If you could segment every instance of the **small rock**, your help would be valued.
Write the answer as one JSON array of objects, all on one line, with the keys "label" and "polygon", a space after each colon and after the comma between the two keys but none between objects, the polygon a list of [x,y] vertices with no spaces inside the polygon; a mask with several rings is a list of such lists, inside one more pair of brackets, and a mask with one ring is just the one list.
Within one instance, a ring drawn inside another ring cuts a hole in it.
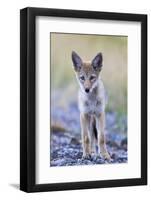
[{"label": "small rock", "polygon": [[65,164],[65,160],[63,159],[59,159],[55,160],[52,160],[50,163],[51,166],[63,166]]},{"label": "small rock", "polygon": [[73,144],[75,144],[75,145],[79,144],[79,142],[77,138],[72,138],[70,142]]},{"label": "small rock", "polygon": [[127,137],[125,137],[121,142],[121,146],[126,150],[127,150]]},{"label": "small rock", "polygon": [[111,157],[113,160],[117,160],[118,157],[116,153],[112,153],[111,156]]}]

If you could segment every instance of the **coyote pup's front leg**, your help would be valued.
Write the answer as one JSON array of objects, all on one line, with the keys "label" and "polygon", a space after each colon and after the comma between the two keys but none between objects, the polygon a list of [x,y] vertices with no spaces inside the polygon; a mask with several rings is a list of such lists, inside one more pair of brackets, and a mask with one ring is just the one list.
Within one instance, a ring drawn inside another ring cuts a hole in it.
[{"label": "coyote pup's front leg", "polygon": [[85,158],[89,158],[91,155],[91,140],[89,130],[90,132],[90,116],[88,116],[88,114],[81,113],[80,115],[81,131],[82,142],[83,152],[83,156],[81,157]]},{"label": "coyote pup's front leg", "polygon": [[98,138],[98,151],[99,151],[98,153],[102,155],[104,159],[111,160],[111,158],[106,148],[105,133],[104,134],[105,129],[104,131],[105,127],[105,114],[103,111],[96,119],[97,126]]}]

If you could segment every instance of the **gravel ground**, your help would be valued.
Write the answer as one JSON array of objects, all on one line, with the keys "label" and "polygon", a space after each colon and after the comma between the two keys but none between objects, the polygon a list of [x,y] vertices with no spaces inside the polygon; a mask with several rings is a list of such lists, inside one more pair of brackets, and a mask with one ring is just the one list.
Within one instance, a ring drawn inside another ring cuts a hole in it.
[{"label": "gravel ground", "polygon": [[117,114],[112,112],[106,114],[106,134],[107,148],[113,161],[108,162],[99,156],[93,155],[88,159],[82,159],[82,148],[80,138],[80,131],[79,112],[75,104],[71,104],[68,109],[69,110],[65,110],[59,107],[55,108],[51,116],[54,121],[62,125],[65,129],[70,131],[65,132],[61,131],[51,132],[50,143],[50,166],[64,166],[83,165],[102,164],[123,163],[127,163],[127,139],[126,134],[122,134],[127,132],[127,121],[125,116],[121,116],[119,126],[117,120]]},{"label": "gravel ground", "polygon": [[112,160],[112,161],[109,162],[100,157],[101,156],[92,155],[91,158],[87,159],[82,159],[82,150],[81,143],[79,142],[75,139],[64,135],[64,133],[53,133],[52,137],[51,138],[51,160],[50,165],[53,166],[63,166],[82,165],[86,165],[112,163],[123,163],[127,162],[127,148],[126,150],[125,145],[124,138],[121,142],[121,145],[116,144],[118,143],[112,142],[107,142],[107,148],[111,156]]}]

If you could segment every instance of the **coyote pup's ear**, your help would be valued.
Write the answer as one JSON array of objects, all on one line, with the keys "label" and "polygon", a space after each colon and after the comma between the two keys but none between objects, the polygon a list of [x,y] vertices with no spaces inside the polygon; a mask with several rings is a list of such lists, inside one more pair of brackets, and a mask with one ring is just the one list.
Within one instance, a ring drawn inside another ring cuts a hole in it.
[{"label": "coyote pup's ear", "polygon": [[98,53],[92,61],[92,65],[94,69],[94,70],[99,71],[101,70],[102,66],[103,56],[102,58],[102,53]]},{"label": "coyote pup's ear", "polygon": [[72,51],[72,60],[74,67],[75,71],[80,71],[82,64],[82,60],[81,59],[76,52]]}]

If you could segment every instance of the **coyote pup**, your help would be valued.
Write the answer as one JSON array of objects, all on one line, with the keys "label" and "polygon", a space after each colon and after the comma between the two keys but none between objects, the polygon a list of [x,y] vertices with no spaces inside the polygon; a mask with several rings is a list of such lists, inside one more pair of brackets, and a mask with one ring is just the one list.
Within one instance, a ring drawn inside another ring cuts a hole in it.
[{"label": "coyote pup", "polygon": [[82,60],[77,53],[73,51],[72,54],[72,59],[74,68],[76,75],[76,77],[80,86],[79,95],[79,104],[80,114],[81,132],[82,138],[83,154],[83,158],[89,158],[91,157],[91,153],[97,153],[96,150],[96,141],[98,144],[98,151],[99,155],[102,155],[104,159],[110,160],[110,156],[106,148],[106,144],[104,131],[105,127],[105,106],[106,102],[104,86],[103,87],[103,82],[99,79],[99,75],[102,68],[102,63],[103,59],[102,57],[102,53],[98,53],[92,61],[93,62],[86,62],[82,61]]}]

